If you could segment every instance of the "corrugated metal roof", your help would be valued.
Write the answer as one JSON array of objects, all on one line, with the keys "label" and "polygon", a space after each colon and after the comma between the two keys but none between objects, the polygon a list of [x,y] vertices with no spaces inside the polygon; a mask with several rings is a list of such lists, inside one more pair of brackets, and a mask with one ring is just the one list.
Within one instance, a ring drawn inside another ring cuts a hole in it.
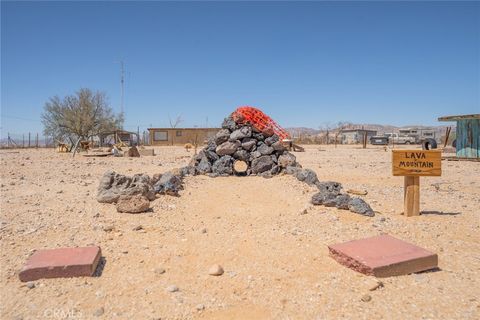
[{"label": "corrugated metal roof", "polygon": [[453,121],[465,119],[480,119],[480,114],[472,114],[468,115],[460,115],[448,116],[440,117],[439,116],[438,121]]}]

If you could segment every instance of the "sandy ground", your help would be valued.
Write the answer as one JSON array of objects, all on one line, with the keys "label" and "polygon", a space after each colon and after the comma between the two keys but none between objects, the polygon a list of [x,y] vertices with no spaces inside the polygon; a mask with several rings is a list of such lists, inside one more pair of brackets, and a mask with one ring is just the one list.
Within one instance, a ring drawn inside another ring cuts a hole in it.
[{"label": "sandy ground", "polygon": [[[332,319],[480,319],[480,163],[443,161],[443,176],[421,178],[421,209],[430,212],[418,217],[405,218],[399,214],[403,209],[403,178],[391,175],[391,153],[375,147],[363,150],[355,146],[308,146],[305,153],[296,153],[298,161],[305,167],[315,170],[321,180],[336,180],[348,188],[369,190],[365,198],[377,213],[373,219],[333,208],[311,207],[308,202],[315,190],[289,176],[280,176],[269,179],[254,177],[212,178],[201,176],[187,178],[180,197],[163,196],[152,202],[153,212],[135,215],[117,213],[113,205],[96,203],[95,197],[99,178],[108,168],[124,174],[145,173],[152,175],[187,164],[192,154],[179,147],[158,148],[156,157],[128,158],[89,158],[56,153],[51,150],[21,150],[17,153],[1,150],[1,319]],[[439,256],[439,271],[382,279],[384,287],[374,291],[368,291],[375,280],[341,266],[328,256],[328,244],[381,234],[388,233],[436,252]],[[32,290],[18,280],[18,272],[33,249],[92,245],[100,245],[106,262],[101,276],[89,278],[35,280]],[[224,267],[226,273],[219,277],[208,276],[208,268],[216,262]],[[172,294],[165,289],[172,284],[180,290]],[[366,303],[360,298],[369,294],[372,299]],[[161,267],[167,271],[162,275],[158,271]],[[140,224],[144,230],[133,231]]]}]

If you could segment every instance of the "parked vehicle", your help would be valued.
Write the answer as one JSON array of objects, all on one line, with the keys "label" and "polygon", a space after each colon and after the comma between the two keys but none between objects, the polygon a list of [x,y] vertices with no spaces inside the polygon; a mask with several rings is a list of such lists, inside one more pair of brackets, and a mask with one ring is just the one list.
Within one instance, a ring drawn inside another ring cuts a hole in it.
[{"label": "parked vehicle", "polygon": [[424,140],[431,139],[435,140],[436,136],[435,137],[436,133],[435,130],[430,128],[405,128],[399,130],[399,135],[404,136],[409,136],[414,137],[416,138],[415,143],[420,144],[422,144]]},{"label": "parked vehicle", "polygon": [[406,135],[402,135],[395,133],[388,133],[385,135],[389,137],[389,141],[390,143],[399,144],[416,144],[417,142],[417,140],[415,136]]},{"label": "parked vehicle", "polygon": [[370,143],[373,145],[388,145],[389,142],[389,138],[386,136],[372,136],[370,139]]}]

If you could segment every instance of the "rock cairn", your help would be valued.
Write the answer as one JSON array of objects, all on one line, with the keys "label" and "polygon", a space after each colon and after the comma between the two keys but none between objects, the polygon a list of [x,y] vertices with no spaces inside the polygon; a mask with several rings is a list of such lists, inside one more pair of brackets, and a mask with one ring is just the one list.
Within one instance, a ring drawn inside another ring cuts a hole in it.
[{"label": "rock cairn", "polygon": [[222,124],[222,129],[218,131],[216,135],[209,140],[207,146],[196,155],[192,160],[191,166],[194,168],[195,174],[205,174],[213,177],[233,175],[260,175],[266,177],[270,177],[280,173],[290,166],[295,167],[297,165],[295,156],[286,150],[280,139],[271,128],[267,128],[261,132],[249,123],[242,123],[240,119],[236,122],[232,117],[227,117]]}]

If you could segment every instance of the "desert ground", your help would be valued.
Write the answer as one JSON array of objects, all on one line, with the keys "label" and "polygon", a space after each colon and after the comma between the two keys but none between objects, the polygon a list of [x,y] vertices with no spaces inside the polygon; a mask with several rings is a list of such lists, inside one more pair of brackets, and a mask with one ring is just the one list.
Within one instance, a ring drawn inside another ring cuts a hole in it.
[{"label": "desert ground", "polygon": [[[57,153],[53,149],[1,150],[1,319],[480,319],[480,163],[444,161],[442,177],[421,177],[421,217],[403,217],[403,178],[391,176],[391,151],[372,146],[365,150],[357,146],[306,146],[306,152],[295,154],[300,164],[315,171],[321,181],[339,181],[347,189],[367,190],[368,194],[362,197],[375,209],[376,217],[366,217],[348,211],[310,205],[309,200],[317,190],[288,175],[281,175],[269,179],[260,177],[187,177],[179,198],[163,195],[151,203],[153,211],[140,214],[117,213],[114,205],[98,203],[95,198],[99,179],[107,169],[131,176],[136,173],[156,174],[188,164],[193,152],[180,147],[155,148],[156,156],[136,158],[90,158]],[[435,252],[439,257],[439,270],[381,279],[383,286],[371,292],[378,279],[360,274],[340,265],[329,256],[327,245],[387,233]],[[103,268],[96,277],[39,280],[28,286],[18,280],[18,272],[34,249],[100,245],[104,259]],[[221,277],[209,276],[208,271],[212,264],[221,264],[226,271]],[[167,287],[178,286],[178,292],[168,292]]]}]

